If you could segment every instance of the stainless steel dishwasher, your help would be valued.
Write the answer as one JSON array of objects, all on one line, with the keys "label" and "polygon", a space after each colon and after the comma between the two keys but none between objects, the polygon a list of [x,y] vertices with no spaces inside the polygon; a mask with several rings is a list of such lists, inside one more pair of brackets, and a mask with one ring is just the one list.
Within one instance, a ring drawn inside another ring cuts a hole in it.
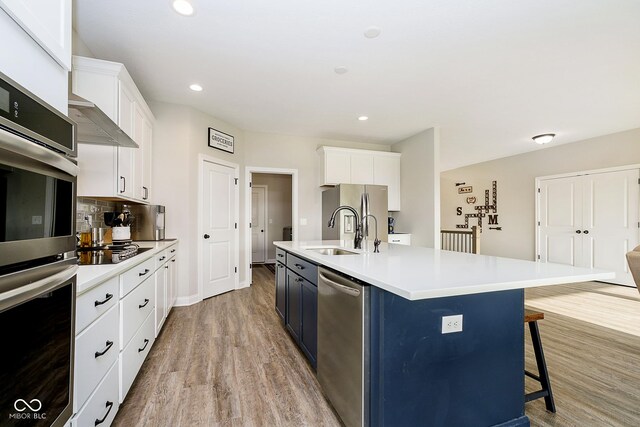
[{"label": "stainless steel dishwasher", "polygon": [[369,287],[332,271],[321,267],[318,271],[318,324],[317,377],[326,395],[347,427],[352,427],[368,425],[369,397]]}]

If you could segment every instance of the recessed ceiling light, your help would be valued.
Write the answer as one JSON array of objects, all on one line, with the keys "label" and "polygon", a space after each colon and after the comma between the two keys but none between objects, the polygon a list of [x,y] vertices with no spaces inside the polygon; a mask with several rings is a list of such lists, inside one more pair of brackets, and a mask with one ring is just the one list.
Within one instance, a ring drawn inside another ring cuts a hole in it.
[{"label": "recessed ceiling light", "polygon": [[537,143],[538,144],[546,144],[552,141],[556,134],[552,133],[547,133],[549,134],[543,134],[537,135],[532,137],[533,141]]},{"label": "recessed ceiling light", "polygon": [[335,73],[338,74],[344,74],[348,72],[348,70],[346,66],[338,66],[334,68]]},{"label": "recessed ceiling light", "polygon": [[186,0],[173,0],[172,4],[175,11],[180,14],[184,16],[190,16],[194,14],[194,10],[193,6],[190,1]]},{"label": "recessed ceiling light", "polygon": [[199,92],[203,90],[203,87],[201,85],[197,84],[192,84],[188,87],[193,91]]},{"label": "recessed ceiling light", "polygon": [[368,116],[359,116],[358,119],[360,121],[364,121],[368,120]]},{"label": "recessed ceiling light", "polygon": [[374,26],[370,26],[372,27],[369,27],[365,30],[364,35],[367,38],[371,38],[369,39],[375,38],[379,36],[381,32],[381,28]]}]

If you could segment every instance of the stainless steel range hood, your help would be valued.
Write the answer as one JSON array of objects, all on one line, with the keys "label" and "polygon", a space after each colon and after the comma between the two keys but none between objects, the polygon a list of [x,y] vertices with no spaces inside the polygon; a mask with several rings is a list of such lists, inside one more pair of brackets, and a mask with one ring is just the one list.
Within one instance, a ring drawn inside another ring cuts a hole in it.
[{"label": "stainless steel range hood", "polygon": [[70,118],[77,123],[77,142],[83,143],[124,147],[131,148],[139,148],[139,145],[130,137],[109,117],[97,106],[92,102],[70,92],[68,105]]}]

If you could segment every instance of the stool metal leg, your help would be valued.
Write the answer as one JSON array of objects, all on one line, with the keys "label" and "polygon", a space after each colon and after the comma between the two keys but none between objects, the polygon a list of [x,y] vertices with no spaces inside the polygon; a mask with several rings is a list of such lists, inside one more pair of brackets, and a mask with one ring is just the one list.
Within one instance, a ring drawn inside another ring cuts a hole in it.
[{"label": "stool metal leg", "polygon": [[556,411],[548,373],[537,323],[537,321],[529,322],[530,332],[538,370],[539,377],[539,381],[542,387],[542,397],[544,397],[546,407],[550,412],[555,413]]}]

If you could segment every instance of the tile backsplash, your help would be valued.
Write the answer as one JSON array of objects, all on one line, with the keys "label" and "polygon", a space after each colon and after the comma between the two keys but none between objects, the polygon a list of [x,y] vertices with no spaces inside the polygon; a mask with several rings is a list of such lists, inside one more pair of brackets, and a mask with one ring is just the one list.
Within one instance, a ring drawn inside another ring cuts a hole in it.
[{"label": "tile backsplash", "polygon": [[76,227],[76,232],[89,231],[89,224],[85,219],[86,216],[90,216],[92,227],[106,227],[104,220],[104,212],[109,212],[115,210],[116,203],[111,201],[107,201],[92,199],[91,198],[77,197],[77,204]]}]

